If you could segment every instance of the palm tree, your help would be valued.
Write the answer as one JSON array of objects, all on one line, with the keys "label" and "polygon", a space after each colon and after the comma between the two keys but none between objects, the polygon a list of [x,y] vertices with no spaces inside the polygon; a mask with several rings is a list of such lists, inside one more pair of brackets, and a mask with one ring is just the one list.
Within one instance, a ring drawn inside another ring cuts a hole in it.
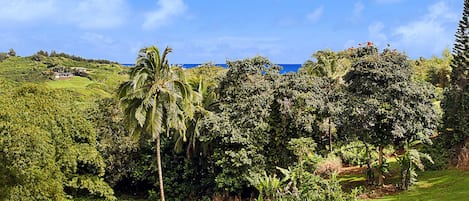
[{"label": "palm tree", "polygon": [[[343,83],[342,77],[350,67],[350,61],[348,60],[343,52],[334,52],[329,49],[325,50],[319,50],[311,56],[317,60],[315,62],[311,60],[307,60],[303,66],[299,71],[313,76],[326,78],[331,80],[328,91],[328,95],[334,91],[333,87],[334,88]],[[335,106],[331,105],[333,106],[328,106],[328,110],[326,113],[326,117],[323,122],[327,122],[327,133],[329,140],[329,148],[331,153],[333,152],[332,143],[333,126],[332,119],[332,111]],[[330,101],[329,101],[325,104],[330,105]]]},{"label": "palm tree", "polygon": [[319,77],[327,77],[336,80],[340,79],[345,73],[350,66],[350,61],[344,56],[342,52],[337,53],[328,49],[326,50],[322,50],[318,51],[311,56],[316,59],[316,62],[309,60],[306,61],[301,70],[306,73],[312,75]]},{"label": "palm tree", "polygon": [[144,134],[150,134],[156,142],[156,154],[161,201],[164,201],[164,192],[161,162],[160,135],[165,132],[169,136],[170,132],[174,131],[185,138],[185,132],[186,128],[185,123],[186,119],[192,118],[192,113],[191,101],[192,91],[190,86],[186,81],[183,70],[179,68],[170,68],[166,55],[172,51],[170,48],[166,48],[161,56],[158,47],[152,46],[140,50],[138,56],[135,67],[131,68],[129,72],[129,80],[123,83],[119,88],[119,97],[124,109],[124,114],[129,127],[132,133],[137,135]]}]

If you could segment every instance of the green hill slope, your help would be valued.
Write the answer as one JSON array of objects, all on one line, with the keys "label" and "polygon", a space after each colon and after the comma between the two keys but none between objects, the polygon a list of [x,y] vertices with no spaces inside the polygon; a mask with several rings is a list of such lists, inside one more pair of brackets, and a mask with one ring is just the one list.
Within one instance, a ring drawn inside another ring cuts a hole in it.
[{"label": "green hill slope", "polygon": [[[77,102],[89,103],[93,102],[97,99],[107,97],[111,97],[121,82],[126,79],[125,71],[125,67],[114,63],[106,64],[84,60],[79,61],[64,57],[48,57],[41,55],[26,57],[10,57],[0,62],[0,78],[4,83],[8,83],[12,85],[20,85],[26,83],[33,83],[42,84],[54,89],[58,88],[70,90],[76,93]],[[52,69],[56,67],[67,69],[80,68],[86,68],[86,77],[75,76],[70,79],[62,80],[54,80],[50,78],[53,73]]]}]

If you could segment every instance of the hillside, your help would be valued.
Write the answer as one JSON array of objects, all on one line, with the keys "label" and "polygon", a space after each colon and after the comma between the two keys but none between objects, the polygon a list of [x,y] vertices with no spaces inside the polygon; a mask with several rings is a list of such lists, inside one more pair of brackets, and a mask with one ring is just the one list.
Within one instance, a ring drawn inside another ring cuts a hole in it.
[{"label": "hillside", "polygon": [[[120,82],[126,79],[125,71],[125,67],[115,63],[104,64],[99,62],[95,62],[86,60],[79,61],[64,57],[57,56],[53,57],[38,55],[24,57],[10,57],[0,62],[0,77],[4,82],[16,85],[29,82],[34,83],[44,84],[49,87],[55,89],[66,89],[77,93],[77,101],[88,103],[100,98],[111,97],[115,91]],[[86,76],[74,76],[68,79],[53,80],[53,69],[58,67],[65,69],[83,68],[86,69]]]}]

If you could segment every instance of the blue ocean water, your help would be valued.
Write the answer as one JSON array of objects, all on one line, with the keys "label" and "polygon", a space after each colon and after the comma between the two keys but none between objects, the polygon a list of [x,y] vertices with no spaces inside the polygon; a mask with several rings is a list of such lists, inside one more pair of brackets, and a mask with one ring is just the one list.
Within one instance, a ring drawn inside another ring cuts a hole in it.
[{"label": "blue ocean water", "polygon": [[[282,70],[279,72],[282,74],[290,72],[297,72],[299,68],[300,68],[302,64],[276,64],[282,67]],[[182,67],[185,68],[193,68],[198,66],[202,64],[182,64]],[[227,65],[225,64],[215,64],[216,66],[220,66],[226,68],[227,68]],[[122,64],[123,66],[127,66],[129,67],[135,65],[133,64]]]}]

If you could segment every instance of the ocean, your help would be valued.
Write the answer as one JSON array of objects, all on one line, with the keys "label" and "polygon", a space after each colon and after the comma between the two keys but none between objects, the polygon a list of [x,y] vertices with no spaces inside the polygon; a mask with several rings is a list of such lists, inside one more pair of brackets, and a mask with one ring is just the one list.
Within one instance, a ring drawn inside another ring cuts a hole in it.
[{"label": "ocean", "polygon": [[[290,72],[297,72],[299,68],[300,68],[302,64],[276,64],[282,67],[282,70],[279,72],[282,74]],[[182,64],[182,67],[185,68],[191,68],[196,67],[202,64]],[[216,66],[220,66],[226,68],[227,68],[227,65],[225,64],[215,64]],[[128,67],[135,65],[133,64],[121,64],[124,66],[130,66]]]}]

